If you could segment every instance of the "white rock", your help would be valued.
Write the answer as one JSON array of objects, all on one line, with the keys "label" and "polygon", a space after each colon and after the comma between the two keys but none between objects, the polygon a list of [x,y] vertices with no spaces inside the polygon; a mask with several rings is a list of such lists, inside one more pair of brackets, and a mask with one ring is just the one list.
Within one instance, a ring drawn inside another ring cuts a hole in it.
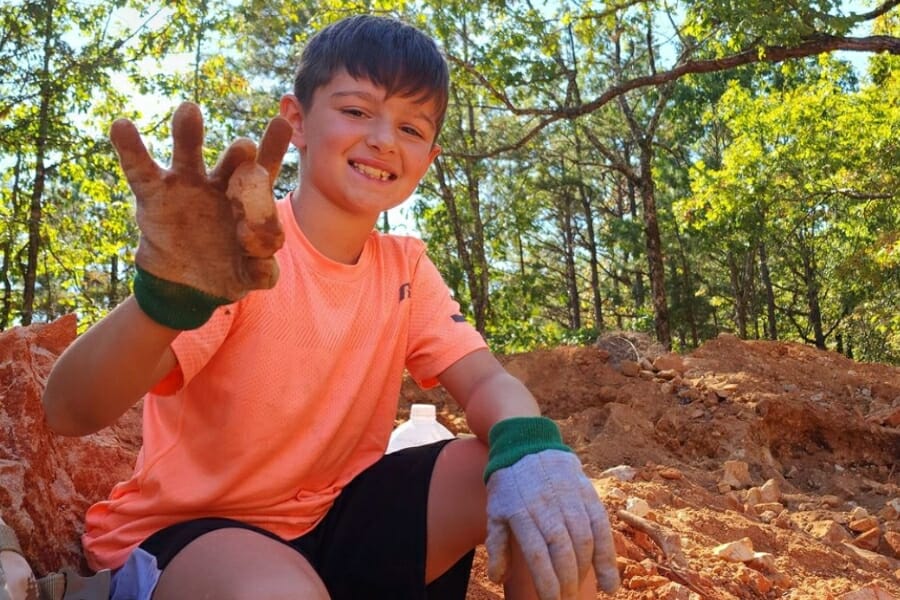
[{"label": "white rock", "polygon": [[621,481],[627,482],[633,480],[637,474],[637,469],[628,465],[619,465],[605,470],[599,475],[602,477],[612,477]]},{"label": "white rock", "polygon": [[720,558],[730,562],[747,562],[754,559],[755,553],[753,548],[752,541],[748,536],[739,540],[720,545],[713,549],[713,553]]},{"label": "white rock", "polygon": [[640,517],[646,516],[650,511],[650,505],[643,499],[634,497],[630,497],[626,502],[626,510]]}]

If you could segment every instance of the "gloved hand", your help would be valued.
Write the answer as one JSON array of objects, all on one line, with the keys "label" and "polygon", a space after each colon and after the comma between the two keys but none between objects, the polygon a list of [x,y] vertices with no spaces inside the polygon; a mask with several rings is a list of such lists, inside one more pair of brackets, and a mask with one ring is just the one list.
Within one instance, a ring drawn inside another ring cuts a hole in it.
[{"label": "gloved hand", "polygon": [[555,424],[551,420],[538,417],[508,419],[495,425],[490,434],[491,448],[487,471],[487,531],[488,577],[498,583],[503,582],[510,557],[510,534],[514,535],[527,563],[540,600],[575,599],[582,577],[593,567],[600,587],[607,593],[613,593],[619,584],[612,533],[606,511],[591,483],[584,474],[579,459],[562,442]]},{"label": "gloved hand", "polygon": [[238,139],[228,147],[213,170],[208,173],[202,157],[203,123],[199,107],[191,103],[182,103],[172,119],[173,152],[171,168],[164,169],[153,161],[132,122],[120,118],[111,127],[110,138],[119,156],[121,166],[137,201],[137,221],[141,236],[136,256],[137,274],[134,285],[135,296],[143,311],[159,323],[177,329],[192,329],[204,324],[217,306],[238,300],[250,290],[270,288],[277,282],[278,268],[273,255],[283,243],[284,236],[273,201],[272,188],[292,134],[292,126],[279,116],[270,122],[257,149],[250,139]]}]

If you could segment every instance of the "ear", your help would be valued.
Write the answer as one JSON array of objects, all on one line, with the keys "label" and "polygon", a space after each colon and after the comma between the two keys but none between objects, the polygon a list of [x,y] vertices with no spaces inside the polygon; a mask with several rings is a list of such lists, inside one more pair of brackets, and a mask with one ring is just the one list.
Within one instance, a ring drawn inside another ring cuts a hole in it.
[{"label": "ear", "polygon": [[287,120],[291,125],[293,129],[293,133],[291,137],[291,142],[297,149],[301,151],[305,149],[304,127],[304,110],[298,98],[292,94],[285,94],[280,101],[279,108],[280,116]]},{"label": "ear", "polygon": [[437,157],[442,152],[442,148],[439,144],[434,143],[429,153],[429,167]]}]

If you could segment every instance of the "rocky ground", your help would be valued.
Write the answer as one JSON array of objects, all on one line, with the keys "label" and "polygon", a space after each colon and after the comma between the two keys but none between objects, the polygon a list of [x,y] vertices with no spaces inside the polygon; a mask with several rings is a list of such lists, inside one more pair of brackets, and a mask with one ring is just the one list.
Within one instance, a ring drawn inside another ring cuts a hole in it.
[{"label": "rocky ground", "polygon": [[[800,344],[743,341],[725,334],[686,356],[671,355],[632,334],[612,334],[590,347],[568,347],[501,358],[508,369],[532,389],[546,415],[558,421],[566,441],[577,451],[611,514],[624,586],[614,597],[621,600],[769,599],[900,600],[900,368],[856,362]],[[66,318],[51,324],[0,333],[0,516],[16,528],[35,570],[42,574],[65,565],[82,566],[77,538],[84,509],[128,473],[139,445],[139,413],[132,411],[115,427],[83,439],[67,439],[52,435],[43,427],[39,394],[54,359],[74,337],[75,319]],[[398,423],[414,401],[436,403],[440,420],[455,432],[467,432],[464,419],[441,390],[423,392],[408,382],[403,389]],[[502,599],[501,589],[485,578],[483,550],[479,550],[469,593],[470,600]]]}]

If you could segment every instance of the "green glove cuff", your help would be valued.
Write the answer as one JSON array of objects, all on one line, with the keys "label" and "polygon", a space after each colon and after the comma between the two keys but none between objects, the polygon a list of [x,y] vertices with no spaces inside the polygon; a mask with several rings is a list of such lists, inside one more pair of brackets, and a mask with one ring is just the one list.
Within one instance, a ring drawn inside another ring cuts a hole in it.
[{"label": "green glove cuff", "polygon": [[133,284],[133,292],[141,310],[157,323],[176,330],[187,330],[199,328],[207,321],[218,306],[231,303],[228,299],[214,296],[188,286],[159,278],[137,266]]},{"label": "green glove cuff", "polygon": [[550,449],[573,452],[571,448],[563,443],[561,434],[555,422],[545,417],[515,417],[502,420],[494,424],[489,431],[489,457],[484,473],[485,483],[495,471],[510,466],[526,455]]}]

